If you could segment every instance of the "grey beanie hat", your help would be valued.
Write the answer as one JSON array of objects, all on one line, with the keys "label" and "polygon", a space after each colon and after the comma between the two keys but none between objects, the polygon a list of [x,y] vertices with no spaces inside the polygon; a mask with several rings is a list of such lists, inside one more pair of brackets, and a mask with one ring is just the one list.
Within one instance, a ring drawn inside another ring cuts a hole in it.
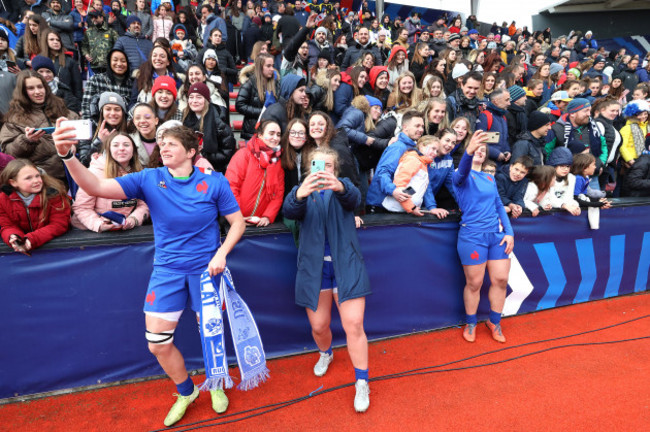
[{"label": "grey beanie hat", "polygon": [[105,92],[101,94],[98,105],[100,113],[106,104],[112,104],[120,106],[125,113],[127,111],[125,102],[122,96],[114,92]]},{"label": "grey beanie hat", "polygon": [[315,35],[321,33],[325,33],[327,36],[327,32],[328,33],[326,28],[321,26],[322,27],[318,27],[314,34]]}]

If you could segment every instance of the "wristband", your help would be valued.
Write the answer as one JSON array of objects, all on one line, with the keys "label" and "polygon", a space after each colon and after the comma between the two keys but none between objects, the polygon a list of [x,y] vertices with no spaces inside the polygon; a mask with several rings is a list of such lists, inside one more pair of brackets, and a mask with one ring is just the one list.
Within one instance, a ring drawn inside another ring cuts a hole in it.
[{"label": "wristband", "polygon": [[66,161],[72,159],[74,156],[72,149],[69,149],[68,153],[65,155],[61,155],[57,153],[58,156],[64,161]]}]

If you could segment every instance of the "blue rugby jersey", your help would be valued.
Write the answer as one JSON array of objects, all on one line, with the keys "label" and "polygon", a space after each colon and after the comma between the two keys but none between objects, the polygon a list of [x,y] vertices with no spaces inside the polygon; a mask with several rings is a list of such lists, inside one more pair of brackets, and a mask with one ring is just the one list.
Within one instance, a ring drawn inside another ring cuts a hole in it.
[{"label": "blue rugby jersey", "polygon": [[155,252],[154,265],[163,267],[171,271],[190,274],[203,272],[220,245],[218,220],[219,215],[227,215],[237,212],[239,208],[227,180],[222,174],[214,172],[207,174],[195,168],[189,178],[184,180],[173,178],[166,167],[148,169],[116,178],[128,198],[143,199],[149,207],[154,229]]},{"label": "blue rugby jersey", "polygon": [[495,233],[499,232],[499,218],[507,235],[514,235],[510,222],[499,195],[494,177],[485,173],[471,170],[473,157],[465,153],[460,161],[458,170],[454,172],[452,179],[457,201],[462,212],[461,226],[473,232],[480,232]]}]

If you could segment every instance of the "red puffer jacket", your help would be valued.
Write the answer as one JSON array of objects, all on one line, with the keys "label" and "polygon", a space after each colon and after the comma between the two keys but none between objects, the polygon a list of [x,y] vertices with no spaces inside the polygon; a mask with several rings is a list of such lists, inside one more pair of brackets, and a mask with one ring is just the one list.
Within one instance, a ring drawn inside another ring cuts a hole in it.
[{"label": "red puffer jacket", "polygon": [[0,234],[4,242],[9,246],[9,237],[14,234],[29,240],[33,249],[41,246],[52,239],[65,233],[69,229],[71,208],[67,197],[62,197],[57,194],[48,196],[48,207],[45,221],[41,223],[41,196],[35,196],[29,207],[29,216],[23,201],[17,192],[3,189],[0,193]]},{"label": "red puffer jacket", "polygon": [[279,161],[269,164],[266,169],[262,168],[260,162],[253,154],[255,146],[264,143],[255,134],[245,148],[239,149],[229,163],[225,175],[229,182],[232,191],[239,205],[244,217],[255,216],[267,218],[273,223],[283,203],[284,191],[284,172]]}]

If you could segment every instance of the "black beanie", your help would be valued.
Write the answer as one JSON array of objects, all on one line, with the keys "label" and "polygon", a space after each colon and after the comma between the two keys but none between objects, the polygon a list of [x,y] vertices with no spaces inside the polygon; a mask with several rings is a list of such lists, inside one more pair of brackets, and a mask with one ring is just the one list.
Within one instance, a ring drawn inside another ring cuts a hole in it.
[{"label": "black beanie", "polygon": [[548,115],[540,111],[533,111],[528,118],[528,131],[534,131],[549,123],[550,123],[550,119]]}]

